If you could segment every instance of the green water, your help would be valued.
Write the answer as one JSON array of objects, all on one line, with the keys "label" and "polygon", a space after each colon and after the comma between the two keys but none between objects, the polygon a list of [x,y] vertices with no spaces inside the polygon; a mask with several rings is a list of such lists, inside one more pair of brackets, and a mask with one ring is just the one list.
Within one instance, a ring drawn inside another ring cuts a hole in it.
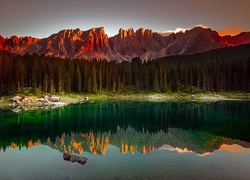
[{"label": "green water", "polygon": [[[51,109],[42,109],[31,112],[25,112],[15,113],[10,110],[0,110],[0,179],[250,179],[249,167],[250,161],[250,102],[149,102],[115,101],[107,103],[103,102],[83,104]],[[88,158],[88,162],[83,165],[62,160],[64,152],[81,155]]]}]

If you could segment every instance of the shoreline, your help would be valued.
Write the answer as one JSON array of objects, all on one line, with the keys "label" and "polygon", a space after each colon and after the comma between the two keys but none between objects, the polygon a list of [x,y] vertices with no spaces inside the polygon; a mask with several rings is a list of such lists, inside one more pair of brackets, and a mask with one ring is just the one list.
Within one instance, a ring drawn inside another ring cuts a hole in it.
[{"label": "shoreline", "polygon": [[[0,109],[5,109],[10,108],[15,112],[19,112],[22,110],[27,110],[40,108],[47,107],[59,107],[66,106],[74,104],[80,104],[86,102],[105,101],[116,100],[120,101],[126,100],[139,101],[158,102],[181,101],[188,101],[207,102],[212,101],[210,102],[223,101],[250,101],[250,94],[248,93],[200,93],[194,94],[186,93],[182,93],[142,93],[120,94],[110,93],[94,94],[84,93],[60,94],[38,95],[34,95],[30,94],[28,95],[18,94],[10,96],[0,97]],[[13,105],[12,98],[20,96],[24,99],[29,99],[31,103],[23,105]],[[36,103],[32,103],[36,100],[40,100],[43,96],[57,97],[61,101],[52,102]]]}]

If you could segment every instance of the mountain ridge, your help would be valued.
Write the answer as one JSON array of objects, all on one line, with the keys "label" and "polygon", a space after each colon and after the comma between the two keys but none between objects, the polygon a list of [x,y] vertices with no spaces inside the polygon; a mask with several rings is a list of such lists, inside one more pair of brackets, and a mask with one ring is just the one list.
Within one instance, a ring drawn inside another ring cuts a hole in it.
[{"label": "mountain ridge", "polygon": [[225,35],[227,36],[220,36],[217,31],[215,31],[209,28],[197,27],[183,32],[173,33],[168,36],[162,36],[159,32],[154,32],[150,29],[141,28],[135,31],[132,27],[127,30],[121,28],[116,36],[110,37],[105,33],[104,27],[100,27],[94,28],[84,31],[79,29],[70,29],[62,30],[57,33],[55,33],[46,38],[22,37],[12,36],[9,38],[3,38],[0,34],[0,50],[8,51],[13,53],[22,54],[26,53],[57,57],[74,59],[79,58],[92,59],[94,58],[99,59],[116,60],[121,61],[126,60],[130,60],[135,57],[139,57],[143,60],[160,58],[161,57],[173,55],[183,55],[206,52],[215,49],[231,46],[237,46],[237,45],[250,43],[250,32],[243,32],[235,36]]}]

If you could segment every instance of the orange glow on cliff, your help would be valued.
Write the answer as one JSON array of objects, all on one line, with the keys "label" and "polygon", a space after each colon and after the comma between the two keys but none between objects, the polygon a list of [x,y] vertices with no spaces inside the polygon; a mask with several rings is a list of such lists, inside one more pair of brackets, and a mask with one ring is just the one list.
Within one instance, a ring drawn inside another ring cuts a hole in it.
[{"label": "orange glow on cliff", "polygon": [[243,31],[243,29],[239,27],[231,27],[229,28],[223,29],[218,31],[218,32],[220,36],[231,35],[233,36],[238,34]]}]

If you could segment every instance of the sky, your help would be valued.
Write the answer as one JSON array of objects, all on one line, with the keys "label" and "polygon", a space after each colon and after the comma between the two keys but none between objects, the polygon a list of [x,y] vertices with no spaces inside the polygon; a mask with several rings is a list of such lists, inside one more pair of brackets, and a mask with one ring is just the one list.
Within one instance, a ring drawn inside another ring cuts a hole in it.
[{"label": "sky", "polygon": [[158,32],[174,31],[178,28],[190,29],[197,25],[203,25],[217,31],[222,35],[227,34],[235,35],[243,31],[250,31],[250,0],[18,0],[1,0],[0,7],[0,34],[4,37],[9,37],[13,35],[22,36],[31,36],[40,38],[44,38],[63,29],[74,29],[79,28],[82,30],[87,30],[96,27],[105,27],[105,31],[109,37],[116,35],[120,28],[128,29],[132,26],[135,30],[142,27],[146,29],[151,29]]}]

